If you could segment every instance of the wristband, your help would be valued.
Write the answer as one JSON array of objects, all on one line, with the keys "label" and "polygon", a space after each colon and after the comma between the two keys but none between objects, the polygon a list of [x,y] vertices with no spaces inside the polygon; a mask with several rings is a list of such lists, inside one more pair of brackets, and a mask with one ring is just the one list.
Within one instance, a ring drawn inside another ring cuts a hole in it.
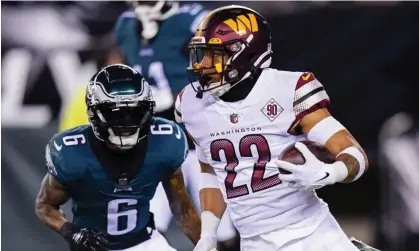
[{"label": "wristband", "polygon": [[216,236],[217,231],[221,220],[212,213],[213,212],[207,211],[203,211],[201,214],[201,220],[202,224],[201,229],[201,236],[206,236],[204,235],[211,236]]},{"label": "wristband", "polygon": [[340,182],[344,180],[348,175],[348,170],[346,165],[342,161],[338,161],[331,164],[331,166],[333,169],[333,171],[335,174],[336,179],[335,182]]},{"label": "wristband", "polygon": [[75,225],[69,222],[65,222],[60,229],[59,232],[60,235],[69,242],[72,240],[73,234],[73,233],[77,231],[77,229]]},{"label": "wristband", "polygon": [[355,181],[360,178],[365,171],[365,160],[363,155],[358,148],[354,147],[348,147],[339,153],[336,157],[340,156],[340,155],[345,153],[350,155],[357,159],[359,163],[359,170],[356,176],[353,181]]},{"label": "wristband", "polygon": [[220,187],[216,174],[206,173],[200,173],[200,189],[209,188],[214,188],[219,189]]},{"label": "wristband", "polygon": [[307,138],[312,141],[317,142],[323,145],[337,132],[345,129],[345,127],[339,122],[334,118],[330,116],[323,119],[316,124],[308,133]]}]

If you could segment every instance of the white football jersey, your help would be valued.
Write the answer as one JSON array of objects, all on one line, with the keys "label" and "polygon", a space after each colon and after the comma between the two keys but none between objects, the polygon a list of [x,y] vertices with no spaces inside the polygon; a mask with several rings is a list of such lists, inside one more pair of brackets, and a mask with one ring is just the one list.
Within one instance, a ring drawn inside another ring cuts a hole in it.
[{"label": "white football jersey", "polygon": [[[183,122],[188,132],[194,139],[197,145],[197,154],[201,162],[210,164],[216,172],[222,193],[230,211],[233,222],[243,238],[255,236],[277,230],[295,223],[300,223],[309,218],[318,215],[325,215],[323,211],[327,208],[327,204],[317,197],[314,191],[301,191],[288,187],[287,182],[282,182],[277,175],[279,171],[271,161],[278,158],[284,148],[294,142],[306,139],[306,137],[290,130],[295,123],[306,114],[327,105],[329,98],[321,83],[310,73],[280,71],[269,68],[263,71],[249,95],[244,100],[232,103],[226,102],[205,92],[202,99],[196,98],[196,93],[189,84],[177,97],[175,115],[178,122]],[[310,221],[305,231],[314,231],[321,221]],[[233,88],[241,88],[239,84]]]}]

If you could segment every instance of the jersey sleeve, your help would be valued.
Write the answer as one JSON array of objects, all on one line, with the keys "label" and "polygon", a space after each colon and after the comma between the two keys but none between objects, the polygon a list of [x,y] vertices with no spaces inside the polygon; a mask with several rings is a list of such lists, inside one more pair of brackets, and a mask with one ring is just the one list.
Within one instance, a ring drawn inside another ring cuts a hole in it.
[{"label": "jersey sleeve", "polygon": [[210,11],[203,8],[203,6],[199,4],[193,4],[190,13],[189,31],[193,36],[196,32],[201,22],[204,18],[206,16],[207,16]]},{"label": "jersey sleeve", "polygon": [[293,100],[293,111],[295,119],[290,128],[288,132],[292,134],[300,134],[303,132],[296,131],[295,125],[297,125],[298,121],[306,115],[313,112],[317,110],[326,107],[330,103],[330,99],[326,91],[323,86],[316,78],[312,72],[302,73],[298,79],[296,85]]},{"label": "jersey sleeve", "polygon": [[309,72],[301,75],[298,80],[296,86],[293,101],[293,111],[297,121],[306,115],[318,109],[325,107],[330,103],[330,99],[323,86],[315,77],[314,74]]},{"label": "jersey sleeve", "polygon": [[189,149],[187,140],[186,136],[184,132],[176,123],[172,122],[173,130],[173,134],[171,138],[172,143],[170,149],[170,158],[168,158],[168,164],[169,168],[172,173],[180,166],[181,166],[186,159],[189,153]]},{"label": "jersey sleeve", "polygon": [[181,107],[181,103],[184,92],[185,89],[183,88],[179,94],[177,96],[175,103],[175,111],[174,109],[175,121],[180,124],[184,123],[183,122],[182,117]]},{"label": "jersey sleeve", "polygon": [[[185,89],[183,89],[178,95],[176,99],[174,112],[175,114],[175,118],[176,122],[180,124],[183,130],[184,129],[186,132],[186,129],[183,122],[181,108],[181,103],[184,92]],[[209,163],[206,155],[204,151],[196,142],[192,137],[190,134],[189,137],[193,142],[198,159],[202,162],[207,164]]]},{"label": "jersey sleeve", "polygon": [[64,144],[58,139],[54,138],[45,146],[45,165],[48,173],[58,180],[63,185],[69,186],[72,181],[75,180],[76,174],[72,172],[68,165],[62,150]]},{"label": "jersey sleeve", "polygon": [[132,11],[125,11],[119,16],[115,24],[114,30],[116,43],[119,47],[121,45],[126,38],[128,36],[129,36],[127,27],[128,21],[129,19],[134,18],[135,18],[135,13]]},{"label": "jersey sleeve", "polygon": [[192,35],[196,32],[199,25],[203,19],[210,11],[205,9],[201,4],[197,3],[189,4],[191,3],[187,3],[185,4],[181,4],[181,5],[177,13],[181,18],[179,18],[183,21],[179,21],[183,24],[183,27],[187,28],[190,35]]},{"label": "jersey sleeve", "polygon": [[209,162],[207,156],[204,151],[200,146],[195,143],[195,149],[197,157],[199,161],[204,163],[209,164]]}]

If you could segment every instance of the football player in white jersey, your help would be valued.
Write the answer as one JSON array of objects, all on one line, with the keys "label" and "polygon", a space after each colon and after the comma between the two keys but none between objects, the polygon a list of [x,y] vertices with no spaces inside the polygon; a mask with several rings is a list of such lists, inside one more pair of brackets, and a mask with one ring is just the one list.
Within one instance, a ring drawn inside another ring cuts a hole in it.
[{"label": "football player in white jersey", "polygon": [[[314,189],[340,182],[345,183],[356,181],[367,169],[368,161],[364,151],[345,127],[330,115],[326,107],[330,100],[321,83],[310,72],[289,72],[269,68],[271,61],[271,28],[263,17],[253,10],[242,6],[233,5],[219,8],[211,12],[204,18],[190,44],[190,65],[188,69],[192,82],[178,95],[175,113],[178,122],[183,122],[189,134],[195,143],[202,174],[200,196],[202,211],[202,230],[201,239],[194,250],[199,251],[215,250],[216,239],[215,234],[226,204],[233,221],[241,236],[241,249],[247,251],[321,251],[325,250],[342,251],[354,251],[358,250],[347,237],[329,211],[327,204],[317,197]],[[290,144],[306,139],[324,144],[337,158],[333,165],[320,162],[302,143],[296,143],[296,147],[305,156],[306,164],[296,165],[278,160],[281,151]],[[279,168],[288,171],[279,173]]]}]

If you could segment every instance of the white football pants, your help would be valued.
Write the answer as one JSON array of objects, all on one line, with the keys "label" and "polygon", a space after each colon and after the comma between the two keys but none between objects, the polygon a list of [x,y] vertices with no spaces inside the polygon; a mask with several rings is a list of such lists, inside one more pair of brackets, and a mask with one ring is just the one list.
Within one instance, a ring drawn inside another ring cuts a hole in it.
[{"label": "white football pants", "polygon": [[327,211],[326,217],[321,217],[324,218],[318,228],[311,233],[307,235],[305,230],[310,226],[301,223],[298,227],[291,225],[283,229],[266,234],[249,238],[243,238],[241,241],[241,251],[310,251],[359,251],[351,242],[339,225],[330,212]]}]

